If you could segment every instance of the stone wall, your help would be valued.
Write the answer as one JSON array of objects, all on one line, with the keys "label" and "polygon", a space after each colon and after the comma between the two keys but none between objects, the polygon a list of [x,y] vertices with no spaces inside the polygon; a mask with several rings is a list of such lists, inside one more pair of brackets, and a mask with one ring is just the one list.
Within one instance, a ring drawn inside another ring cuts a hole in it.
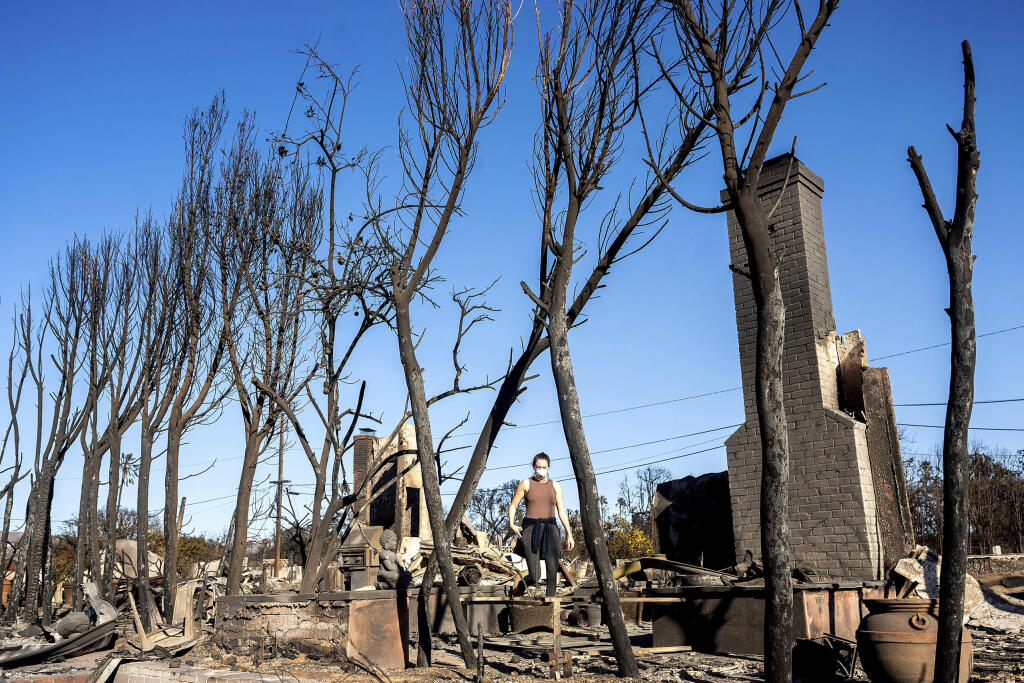
[{"label": "stone wall", "polygon": [[994,575],[1024,575],[1024,554],[1006,554],[1002,555],[983,555],[969,556],[967,562],[968,572],[977,577],[986,577]]},{"label": "stone wall", "polygon": [[242,596],[246,599],[218,598],[216,611],[214,642],[223,649],[235,654],[249,654],[274,650],[285,655],[304,654],[327,659],[342,659],[348,639],[348,603],[321,604],[312,596],[287,596]]},{"label": "stone wall", "polygon": [[402,669],[406,663],[409,628],[407,595],[403,592],[377,590],[325,593],[315,595],[258,595],[226,596],[217,598],[213,641],[218,647],[237,655],[300,655],[331,661],[362,661],[384,669]]}]

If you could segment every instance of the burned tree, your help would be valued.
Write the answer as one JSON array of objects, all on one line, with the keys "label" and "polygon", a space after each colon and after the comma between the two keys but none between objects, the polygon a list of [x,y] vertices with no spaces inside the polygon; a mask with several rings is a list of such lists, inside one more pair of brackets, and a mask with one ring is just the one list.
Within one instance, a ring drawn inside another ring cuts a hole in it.
[{"label": "burned tree", "polygon": [[227,119],[224,95],[220,93],[205,110],[195,110],[185,122],[185,171],[167,228],[177,311],[172,350],[169,392],[173,392],[167,417],[164,519],[164,548],[163,581],[166,588],[163,594],[163,616],[169,623],[172,618],[178,577],[179,520],[180,514],[178,492],[180,450],[183,437],[189,429],[217,416],[226,392],[217,384],[222,372],[226,329],[216,307],[214,258],[212,254],[213,186],[222,131]]},{"label": "burned tree", "polygon": [[137,518],[136,556],[137,584],[142,619],[148,629],[156,625],[149,623],[149,615],[156,611],[149,575],[148,537],[150,524],[149,501],[149,484],[156,436],[163,426],[173,397],[174,379],[170,359],[174,357],[176,306],[174,279],[166,277],[172,263],[166,233],[148,214],[136,223],[131,249],[139,266],[139,284],[142,300],[138,315],[138,342],[141,346],[139,403],[140,443],[136,506]]},{"label": "burned tree", "polygon": [[[784,62],[772,37],[790,5],[779,0],[722,4],[695,0],[672,0],[668,5],[679,45],[679,55],[669,60],[658,50],[664,76],[686,111],[705,120],[717,139],[724,170],[726,203],[721,206],[701,208],[672,193],[686,207],[703,213],[733,210],[742,235],[748,262],[741,275],[751,280],[757,314],[755,392],[762,450],[760,505],[762,555],[766,574],[766,615],[765,638],[766,681],[790,681],[792,666],[792,591],[789,564],[788,494],[789,468],[788,436],[783,395],[782,361],[784,346],[785,310],[779,281],[778,258],[770,246],[769,219],[774,208],[758,198],[758,179],[787,103],[817,88],[796,92],[804,65],[839,1],[822,0],[811,23],[806,25],[799,1],[792,2],[800,39],[788,62]],[[777,69],[779,81],[769,81]],[[740,132],[746,124],[750,132]]]},{"label": "burned tree", "polygon": [[[278,405],[288,419],[314,476],[314,488],[305,523],[291,510],[303,567],[300,592],[314,591],[347,535],[351,506],[357,499],[351,495],[343,458],[351,448],[353,432],[359,418],[375,419],[363,412],[365,381],[361,384],[353,408],[343,408],[342,390],[350,376],[349,363],[360,341],[374,325],[393,323],[391,300],[386,294],[387,275],[379,245],[363,236],[366,225],[356,226],[340,217],[337,204],[344,173],[362,177],[369,157],[365,147],[348,152],[342,132],[349,99],[353,92],[355,71],[345,78],[311,46],[300,52],[307,60],[298,80],[292,112],[299,106],[305,110],[306,129],[299,133],[290,132],[291,116],[283,131],[273,138],[280,156],[296,166],[308,164],[319,169],[326,182],[327,228],[290,240],[281,235],[269,236],[280,250],[296,253],[292,263],[301,264],[306,272],[288,272],[286,277],[295,278],[305,291],[304,311],[316,332],[309,366],[300,373],[306,377],[299,382],[308,404],[315,414],[316,430],[323,429],[323,442],[315,447],[298,411],[276,391],[257,378],[256,386]],[[350,327],[344,321],[354,319],[358,322]],[[308,525],[308,535],[301,528]]]},{"label": "burned tree", "polygon": [[[576,478],[585,543],[596,569],[620,675],[634,677],[640,674],[627,634],[603,527],[596,479],[585,435],[568,339],[571,324],[568,291],[574,265],[582,256],[582,239],[576,232],[587,224],[579,221],[621,156],[624,132],[637,117],[641,89],[637,45],[645,43],[652,29],[652,6],[632,0],[578,4],[569,0],[559,4],[558,32],[541,36],[538,80],[541,99],[542,124],[536,137],[534,157],[535,195],[541,223],[540,283],[536,293],[524,282],[521,286],[536,306],[535,314],[547,332],[551,369],[556,389],[563,431]],[[616,225],[615,203],[598,225]],[[614,235],[601,231],[599,238],[602,253]]]},{"label": "burned tree", "polygon": [[[285,168],[275,157],[262,160],[253,143],[255,125],[248,116],[238,124],[236,137],[222,165],[214,193],[215,204],[212,247],[217,261],[216,293],[231,389],[241,409],[245,446],[233,522],[228,568],[228,594],[239,593],[244,552],[247,541],[251,495],[258,462],[283,417],[282,405],[293,405],[305,385],[295,372],[301,361],[306,291],[303,281],[309,270],[309,261],[301,251],[277,249],[274,242],[312,243],[321,227],[322,196],[307,172],[301,167]],[[281,398],[281,403],[268,398],[270,392]]]},{"label": "burned tree", "polygon": [[964,76],[963,118],[959,131],[947,126],[957,145],[956,198],[952,219],[945,219],[920,156],[912,145],[908,150],[908,160],[920,186],[926,210],[945,258],[949,282],[949,306],[946,310],[951,322],[951,372],[943,442],[943,557],[940,589],[939,626],[935,663],[936,681],[951,683],[958,681],[969,534],[968,503],[968,431],[974,399],[974,379],[976,360],[975,312],[972,291],[973,265],[972,241],[977,199],[977,175],[980,163],[975,124],[975,72],[970,44],[965,40],[962,44]]},{"label": "burned tree", "polygon": [[[605,283],[605,277],[610,274],[614,265],[641,247],[632,239],[640,235],[646,227],[658,220],[668,208],[667,202],[671,201],[669,184],[690,164],[707,130],[706,117],[694,116],[685,111],[676,122],[683,133],[681,138],[673,142],[664,135],[647,161],[652,167],[652,172],[643,183],[644,192],[629,196],[626,213],[606,215],[605,231],[595,265],[566,310],[566,323],[570,328],[579,322],[587,304]],[[470,505],[487,465],[489,454],[512,408],[526,388],[531,365],[550,347],[543,317],[535,316],[528,336],[518,356],[513,353],[492,405],[482,425],[458,491],[446,519],[447,531],[452,534]],[[548,248],[542,244],[541,255],[542,262],[541,279],[546,278],[550,270]],[[436,568],[429,564],[423,579],[424,591],[430,590]],[[597,8],[588,2],[588,16],[592,16]],[[554,201],[554,195],[548,199],[545,191],[541,204]],[[546,210],[551,216],[556,214],[553,202]],[[550,179],[555,182],[559,176],[556,172]],[[599,116],[594,125],[602,125]]]},{"label": "burned tree", "polygon": [[[116,241],[109,235],[104,235],[94,248],[87,240],[82,243],[85,273],[83,302],[86,336],[84,362],[87,372],[85,384],[92,407],[87,416],[87,427],[81,431],[80,439],[83,455],[83,466],[73,578],[74,586],[82,583],[87,561],[90,576],[96,578],[100,576],[99,527],[97,513],[100,467],[105,448],[98,429],[99,419],[98,399],[105,389],[111,353],[103,339],[108,307],[108,293],[116,252]],[[81,609],[84,596],[76,590],[73,604],[76,609]]]},{"label": "burned tree", "polygon": [[[411,308],[433,279],[432,263],[457,213],[475,157],[480,131],[493,120],[502,103],[501,94],[512,45],[512,8],[509,0],[484,0],[476,4],[466,0],[435,0],[402,3],[410,58],[405,78],[408,123],[402,118],[398,150],[403,169],[403,187],[396,206],[386,211],[378,211],[373,223],[376,241],[386,246],[399,355],[402,363],[415,430],[429,520],[435,546],[435,554],[466,666],[476,661],[469,638],[468,624],[459,599],[450,548],[451,535],[446,530],[424,378],[417,359]],[[425,614],[430,588],[425,581],[419,597],[420,647],[419,662],[428,664],[430,631]],[[462,392],[457,371],[452,392]]]},{"label": "burned tree", "polygon": [[[42,586],[44,622],[50,618],[50,607],[47,601],[52,594],[48,571],[52,560],[50,549],[50,527],[54,480],[67,454],[85,428],[95,395],[81,391],[78,381],[82,369],[87,323],[87,274],[88,262],[84,245],[76,239],[51,261],[48,285],[44,293],[41,316],[34,320],[31,302],[27,294],[18,322],[19,337],[36,399],[36,438],[33,471],[34,478],[27,506],[25,530],[21,545],[24,553],[17,564],[24,569],[17,573],[9,604],[13,607],[19,606],[22,620],[35,623],[39,618],[40,594]],[[46,386],[45,364],[48,360],[59,379],[55,388]],[[8,614],[13,616],[15,609],[9,609]],[[49,408],[48,421],[44,416]]]},{"label": "burned tree", "polygon": [[[9,412],[8,422],[0,448],[0,466],[4,463],[8,453],[13,453],[14,464],[2,470],[12,472],[8,481],[0,490],[0,498],[5,498],[3,525],[0,531],[0,570],[6,578],[9,562],[8,545],[11,517],[14,500],[14,490],[18,483],[27,476],[28,472],[22,472],[21,434],[19,424],[19,413],[23,391],[28,372],[28,366],[21,354],[20,342],[18,334],[18,317],[16,313],[12,320],[12,327],[14,331],[12,345],[8,358],[7,373],[7,400]],[[16,358],[18,368],[16,373]]]},{"label": "burned tree", "polygon": [[109,453],[105,541],[103,557],[102,595],[112,596],[116,543],[118,537],[117,528],[123,485],[122,471],[128,467],[122,448],[123,435],[138,417],[140,409],[140,395],[143,389],[141,367],[144,360],[145,345],[141,336],[141,317],[149,304],[154,290],[142,286],[142,261],[135,249],[137,242],[132,235],[121,239],[109,293],[110,308],[107,321],[103,329],[103,343],[112,357],[109,363],[107,385],[108,423],[101,441]]}]

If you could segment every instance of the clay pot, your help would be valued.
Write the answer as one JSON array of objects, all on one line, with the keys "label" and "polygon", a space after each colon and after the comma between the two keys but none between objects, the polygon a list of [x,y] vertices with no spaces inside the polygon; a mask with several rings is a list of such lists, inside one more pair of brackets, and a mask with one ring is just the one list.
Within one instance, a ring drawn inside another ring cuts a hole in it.
[{"label": "clay pot", "polygon": [[588,627],[590,624],[590,615],[588,611],[585,607],[578,607],[561,611],[561,619],[571,626]]},{"label": "clay pot", "polygon": [[[869,612],[862,620],[857,631],[858,652],[862,666],[872,683],[931,683],[934,679],[934,663],[938,624],[938,599],[868,599],[863,601]],[[970,634],[965,628],[962,632],[959,681],[965,683],[969,680],[973,662],[973,648]]]},{"label": "clay pot", "polygon": [[588,616],[588,624],[595,627],[601,625],[602,621],[602,617],[601,604],[586,604],[586,609]]}]

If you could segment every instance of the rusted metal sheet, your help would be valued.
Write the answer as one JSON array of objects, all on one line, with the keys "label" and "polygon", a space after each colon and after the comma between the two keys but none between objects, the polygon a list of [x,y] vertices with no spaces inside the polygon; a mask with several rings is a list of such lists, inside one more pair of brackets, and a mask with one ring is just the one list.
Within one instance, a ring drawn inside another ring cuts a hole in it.
[{"label": "rusted metal sheet", "polygon": [[813,639],[818,638],[831,631],[830,592],[826,590],[803,590],[794,595],[794,609],[799,608],[799,612],[795,616],[794,629],[804,634],[796,637]]},{"label": "rusted metal sheet", "polygon": [[[655,647],[687,645],[700,652],[763,655],[764,587],[742,586],[651,588],[643,593],[646,597],[683,597],[681,603],[654,603],[650,605],[653,615],[653,643]],[[860,620],[862,591],[880,592],[880,588],[871,585],[824,583],[794,586],[794,638],[811,639],[831,635],[853,640]]]},{"label": "rusted metal sheet", "polygon": [[832,594],[831,606],[832,616],[832,625],[831,634],[849,640],[855,640],[857,628],[861,620],[861,614],[862,610],[861,603],[862,598],[860,590],[837,589]]},{"label": "rusted metal sheet", "polygon": [[647,593],[660,597],[677,596],[687,598],[679,604],[653,603],[653,647],[688,645],[701,652],[715,653],[726,652],[734,654],[761,654],[763,650],[763,631],[764,619],[763,588],[732,588],[727,590],[709,589],[701,587],[683,587],[672,589],[653,589]]},{"label": "rusted metal sheet", "polygon": [[88,630],[55,643],[43,643],[23,646],[0,652],[0,668],[11,668],[28,665],[32,663],[70,657],[110,647],[116,638],[115,630],[118,612],[110,603],[100,597],[95,583],[91,582],[80,586],[97,614],[97,623]]},{"label": "rusted metal sheet", "polygon": [[[459,586],[459,593],[472,633],[482,628],[484,633],[491,635],[510,631],[508,610],[505,604],[494,602],[474,602],[473,597],[482,597],[489,598],[505,596],[505,587],[496,585]],[[446,598],[442,590],[435,589],[432,593],[428,610],[432,633],[456,633]],[[419,590],[415,589],[408,592],[409,613],[416,614]],[[417,625],[413,619],[413,629]]]},{"label": "rusted metal sheet", "polygon": [[350,604],[348,641],[346,645],[346,656],[352,659],[360,660],[382,669],[405,669],[409,636],[408,611],[406,601],[392,598],[380,600],[353,600]]}]

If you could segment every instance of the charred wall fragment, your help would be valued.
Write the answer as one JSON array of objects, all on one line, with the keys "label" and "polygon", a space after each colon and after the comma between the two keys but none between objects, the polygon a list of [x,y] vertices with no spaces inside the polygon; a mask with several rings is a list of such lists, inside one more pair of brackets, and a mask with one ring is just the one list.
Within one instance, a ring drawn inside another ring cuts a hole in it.
[{"label": "charred wall fragment", "polygon": [[673,480],[657,485],[654,502],[655,535],[654,539],[655,552],[664,555],[670,560],[714,568],[723,568],[734,564],[734,545],[728,476],[728,472],[717,472]]}]

